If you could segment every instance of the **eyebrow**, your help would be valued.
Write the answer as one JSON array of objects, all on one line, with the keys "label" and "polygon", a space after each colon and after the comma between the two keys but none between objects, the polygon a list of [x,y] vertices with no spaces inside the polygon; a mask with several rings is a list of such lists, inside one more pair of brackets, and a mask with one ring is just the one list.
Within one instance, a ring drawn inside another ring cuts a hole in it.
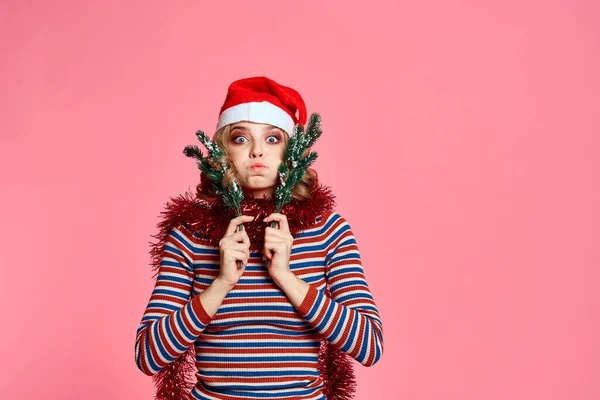
[{"label": "eyebrow", "polygon": [[[231,128],[232,132],[234,129],[240,129],[246,132],[250,129],[243,125],[235,125]],[[275,126],[271,125],[267,125],[267,126],[263,128],[263,133],[275,129],[281,130],[281,129]]]}]

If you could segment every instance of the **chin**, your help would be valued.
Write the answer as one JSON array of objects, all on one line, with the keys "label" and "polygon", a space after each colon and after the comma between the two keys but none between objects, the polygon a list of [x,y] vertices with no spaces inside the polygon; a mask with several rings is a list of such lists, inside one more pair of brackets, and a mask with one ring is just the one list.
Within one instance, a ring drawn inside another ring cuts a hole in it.
[{"label": "chin", "polygon": [[251,191],[258,191],[271,189],[274,190],[276,183],[271,180],[267,180],[263,178],[257,180],[257,177],[253,177],[244,183],[244,189]]},{"label": "chin", "polygon": [[276,184],[277,181],[275,179],[263,176],[254,176],[247,179],[246,178],[245,184],[248,188],[257,189],[262,189],[272,187]]}]

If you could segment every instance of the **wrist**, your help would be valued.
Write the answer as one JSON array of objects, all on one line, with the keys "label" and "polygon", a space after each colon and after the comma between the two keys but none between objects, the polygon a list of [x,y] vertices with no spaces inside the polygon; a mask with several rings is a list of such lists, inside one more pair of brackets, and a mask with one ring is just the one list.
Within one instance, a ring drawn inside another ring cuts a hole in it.
[{"label": "wrist", "polygon": [[287,273],[276,279],[274,278],[275,282],[279,287],[286,295],[290,301],[296,308],[300,306],[305,298],[307,293],[310,285],[290,271],[291,272]]},{"label": "wrist", "polygon": [[215,278],[211,285],[215,286],[215,288],[216,288],[227,293],[232,290],[235,285],[235,283],[228,282],[219,276]]},{"label": "wrist", "polygon": [[299,279],[293,272],[289,271],[288,271],[281,274],[274,276],[273,275],[273,279],[277,285],[278,286],[283,289],[283,288],[288,286],[293,283]]}]

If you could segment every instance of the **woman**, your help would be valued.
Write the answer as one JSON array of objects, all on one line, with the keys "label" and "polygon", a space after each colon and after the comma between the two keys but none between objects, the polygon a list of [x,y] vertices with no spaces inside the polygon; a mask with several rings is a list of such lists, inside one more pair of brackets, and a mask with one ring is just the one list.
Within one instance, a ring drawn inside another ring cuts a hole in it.
[{"label": "woman", "polygon": [[[346,354],[367,366],[375,364],[383,353],[382,323],[365,279],[355,238],[347,221],[334,210],[334,197],[327,187],[319,185],[316,172],[309,168],[301,182],[294,188],[294,199],[278,213],[274,212],[274,191],[279,183],[278,170],[294,126],[306,124],[306,108],[298,92],[264,77],[253,77],[231,83],[220,113],[214,140],[224,148],[230,167],[223,184],[236,178],[243,189],[242,216],[237,217],[212,190],[209,179],[203,174],[194,199],[188,196],[172,199],[161,227],[163,233],[153,249],[158,275],[155,287],[137,332],[135,354],[137,365],[147,375],[162,373],[158,398],[231,399],[247,398],[312,399],[341,396],[340,390],[324,385],[321,342],[325,338],[337,352]],[[174,394],[183,382],[177,381],[184,353],[191,347],[195,353],[193,369],[197,381],[189,394]],[[245,230],[237,230],[238,224],[244,224]],[[277,228],[269,226],[277,220]]]}]

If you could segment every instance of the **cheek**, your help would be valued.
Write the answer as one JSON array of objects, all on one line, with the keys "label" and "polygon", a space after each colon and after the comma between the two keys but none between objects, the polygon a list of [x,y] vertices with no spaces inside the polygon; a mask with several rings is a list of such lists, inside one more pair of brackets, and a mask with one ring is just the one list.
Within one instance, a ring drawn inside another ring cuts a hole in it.
[{"label": "cheek", "polygon": [[285,153],[286,147],[285,143],[282,143],[281,147],[278,150],[278,155],[280,160],[284,160],[283,159]]},{"label": "cheek", "polygon": [[241,158],[238,152],[234,151],[236,150],[232,151],[230,148],[228,151],[228,156],[231,163],[237,167],[239,167],[239,164],[241,160]]}]

